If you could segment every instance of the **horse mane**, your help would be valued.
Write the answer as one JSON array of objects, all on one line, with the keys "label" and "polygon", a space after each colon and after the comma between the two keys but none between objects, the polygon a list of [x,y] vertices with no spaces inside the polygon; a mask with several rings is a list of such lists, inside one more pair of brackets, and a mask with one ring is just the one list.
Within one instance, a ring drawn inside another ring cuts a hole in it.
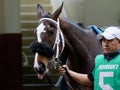
[{"label": "horse mane", "polygon": [[81,22],[77,22],[69,19],[67,18],[65,18],[64,17],[62,18],[70,23],[78,25],[81,29],[82,28],[86,29],[85,25]]},{"label": "horse mane", "polygon": [[[61,19],[61,31],[62,30],[65,37],[66,46],[65,49],[67,49],[68,55],[69,57],[72,61],[71,65],[72,67],[70,68],[75,69],[73,70],[77,72],[81,71],[83,73],[89,72],[90,68],[92,69],[92,64],[93,66],[95,56],[99,53],[97,52],[102,52],[97,49],[98,46],[101,47],[97,44],[100,43],[97,39],[96,37],[96,33],[93,33],[95,32],[89,29],[86,29],[83,24],[79,23],[74,23],[74,22],[67,19],[63,19],[62,21]],[[84,71],[83,69],[82,71],[82,67],[85,67]],[[67,28],[71,29],[72,30],[67,30]],[[76,64],[76,65],[74,64],[75,62]],[[63,29],[62,27],[64,27]],[[65,26],[66,28],[65,30]],[[88,66],[85,66],[86,65]]]}]

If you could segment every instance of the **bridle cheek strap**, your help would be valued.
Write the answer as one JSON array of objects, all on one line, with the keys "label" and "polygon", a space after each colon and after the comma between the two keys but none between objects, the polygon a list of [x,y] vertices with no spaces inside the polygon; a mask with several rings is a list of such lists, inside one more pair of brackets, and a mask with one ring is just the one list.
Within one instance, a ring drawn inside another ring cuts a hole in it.
[{"label": "bridle cheek strap", "polygon": [[[60,40],[61,40],[62,44],[62,49],[60,53],[61,54],[63,52],[65,45],[64,37],[62,32],[60,28],[60,24],[59,19],[58,17],[57,21],[54,20],[50,18],[42,18],[42,19],[41,18],[39,22],[43,21],[43,20],[47,20],[52,22],[56,24],[57,26],[57,31],[55,41],[53,47],[54,50],[56,46],[56,51],[55,55],[56,53],[55,58],[58,58],[59,54],[59,50]],[[60,38],[61,38],[61,39],[60,39]]]}]

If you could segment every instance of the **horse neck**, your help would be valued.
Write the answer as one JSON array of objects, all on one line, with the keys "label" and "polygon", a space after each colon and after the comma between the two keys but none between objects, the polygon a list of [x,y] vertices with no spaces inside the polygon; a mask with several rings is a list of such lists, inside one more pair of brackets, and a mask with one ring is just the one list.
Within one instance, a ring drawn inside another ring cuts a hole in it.
[{"label": "horse neck", "polygon": [[79,69],[84,67],[86,70],[85,70],[86,72],[82,71],[82,68],[81,71],[82,72],[86,73],[88,70],[89,72],[89,68],[91,68],[91,64],[93,63],[92,60],[93,62],[93,58],[89,53],[87,49],[88,49],[87,45],[85,45],[87,41],[88,40],[86,40],[88,36],[85,32],[86,31],[80,30],[83,29],[74,24],[73,26],[73,24],[68,22],[64,20],[61,20],[61,24],[60,26],[64,36],[65,40],[65,48],[68,53],[68,56],[70,60],[71,65],[72,63],[72,68],[74,67],[75,70],[78,70],[79,67]]}]

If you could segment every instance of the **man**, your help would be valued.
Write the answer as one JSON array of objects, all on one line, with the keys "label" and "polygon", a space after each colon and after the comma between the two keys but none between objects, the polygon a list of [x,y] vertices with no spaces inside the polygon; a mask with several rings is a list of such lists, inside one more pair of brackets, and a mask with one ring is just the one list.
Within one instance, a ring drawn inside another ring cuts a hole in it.
[{"label": "man", "polygon": [[[94,90],[120,90],[120,29],[116,27],[108,27],[102,34],[98,35],[97,36],[98,39],[101,40],[102,45],[103,49],[103,54],[99,55],[96,56],[95,60],[95,64],[93,69],[91,73],[87,74],[85,74],[77,73],[71,70],[66,66],[65,66],[67,70],[67,71],[72,78],[77,82],[82,85],[90,86],[94,85]],[[66,71],[64,68],[60,67],[58,68],[60,69],[58,69],[61,74],[64,75]]]}]

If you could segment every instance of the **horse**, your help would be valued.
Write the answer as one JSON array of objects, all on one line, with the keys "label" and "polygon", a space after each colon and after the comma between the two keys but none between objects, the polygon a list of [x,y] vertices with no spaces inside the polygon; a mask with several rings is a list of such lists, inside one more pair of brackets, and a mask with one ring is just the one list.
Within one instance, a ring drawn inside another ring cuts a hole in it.
[{"label": "horse", "polygon": [[[59,59],[59,58],[64,51],[67,53],[67,58],[68,56],[67,63],[68,67],[72,70],[79,73],[89,73],[92,69],[94,65],[94,59],[96,55],[101,53],[103,52],[102,49],[100,41],[96,38],[96,34],[92,29],[84,27],[82,24],[73,21],[66,18],[59,17],[62,11],[63,6],[63,2],[53,13],[47,12],[45,12],[40,4],[37,4],[37,14],[39,22],[38,26],[35,30],[34,32],[36,39],[30,46],[35,55],[34,62],[34,68],[37,73],[38,73],[38,77],[39,79],[43,79],[49,72],[49,67],[48,69],[49,62],[53,61],[57,61],[60,66],[61,63]],[[78,89],[75,88],[78,86],[74,87],[74,90],[92,90],[91,89],[90,87],[82,86],[80,84],[80,88]],[[70,81],[68,79],[70,78],[69,75],[66,75],[67,78],[65,78],[66,81]],[[73,90],[69,85],[68,84],[68,89],[71,90]],[[74,83],[70,82],[72,83],[71,85]]]}]

